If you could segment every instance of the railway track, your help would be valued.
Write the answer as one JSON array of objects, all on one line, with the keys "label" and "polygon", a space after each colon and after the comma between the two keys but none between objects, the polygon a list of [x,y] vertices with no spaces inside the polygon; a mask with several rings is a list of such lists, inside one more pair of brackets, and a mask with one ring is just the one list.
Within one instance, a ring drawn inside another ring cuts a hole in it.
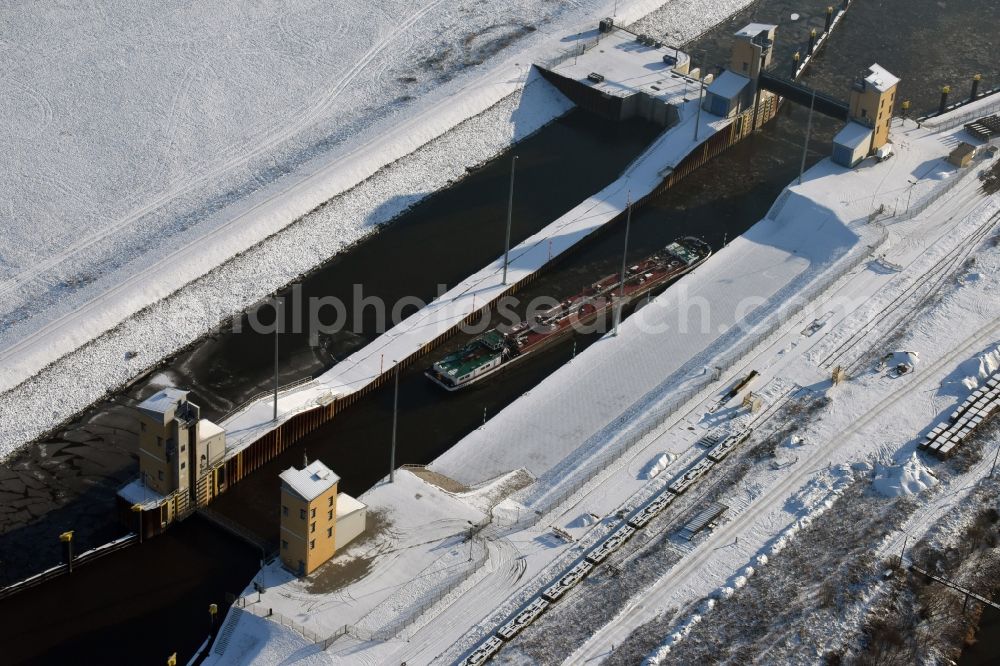
[{"label": "railway track", "polygon": [[[594,569],[602,564],[634,535],[646,529],[650,521],[693,486],[703,483],[704,476],[722,461],[710,459],[711,450],[703,455],[669,486],[647,498],[640,507],[630,510],[630,516],[601,539],[557,577],[544,585],[541,593],[535,594],[501,625],[485,636],[459,664],[463,666],[473,666],[489,660],[524,629],[535,621],[551,606],[556,603]],[[749,433],[759,424],[772,417],[777,411],[799,387],[792,386],[777,397],[766,410],[739,425],[742,432]],[[668,532],[681,522],[683,517],[679,517],[650,533],[654,538]],[[695,504],[718,487],[717,482],[704,491]],[[745,436],[738,441],[744,444]]]},{"label": "railway track", "polygon": [[[836,347],[818,364],[826,370],[839,364],[845,367],[849,375],[858,370],[878,343],[899,327],[910,314],[938,293],[945,282],[962,266],[973,251],[986,237],[1000,219],[1000,210],[978,227],[963,243],[956,246],[874,315],[862,326]],[[859,353],[850,353],[867,340],[872,340]]]},{"label": "railway track", "polygon": [[581,663],[605,653],[610,642],[620,642],[636,627],[648,620],[655,611],[656,604],[644,602],[654,598],[693,575],[710,558],[716,547],[731,541],[748,525],[779,505],[779,499],[802,482],[818,468],[837,446],[837,442],[845,442],[860,432],[885,412],[931,381],[937,379],[937,372],[947,367],[997,333],[1000,320],[1000,316],[993,318],[957,345],[954,349],[931,364],[902,390],[892,393],[875,405],[846,430],[838,434],[837,441],[821,446],[799,463],[794,471],[764,492],[738,519],[726,523],[714,531],[674,568],[630,604],[615,620],[596,632],[588,643],[580,647],[565,663]]}]

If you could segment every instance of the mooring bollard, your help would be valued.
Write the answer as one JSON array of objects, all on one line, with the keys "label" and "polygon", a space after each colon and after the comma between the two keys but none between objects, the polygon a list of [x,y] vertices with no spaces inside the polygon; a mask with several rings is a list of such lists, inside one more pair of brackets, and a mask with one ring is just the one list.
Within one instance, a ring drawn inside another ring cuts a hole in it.
[{"label": "mooring bollard", "polygon": [[65,562],[68,566],[68,572],[72,574],[73,564],[73,552],[72,543],[74,531],[67,531],[59,535],[60,540],[64,545],[63,549]]},{"label": "mooring bollard", "polygon": [[944,113],[947,106],[948,98],[950,91],[950,86],[946,85],[942,87],[941,92],[939,111],[938,116]]}]

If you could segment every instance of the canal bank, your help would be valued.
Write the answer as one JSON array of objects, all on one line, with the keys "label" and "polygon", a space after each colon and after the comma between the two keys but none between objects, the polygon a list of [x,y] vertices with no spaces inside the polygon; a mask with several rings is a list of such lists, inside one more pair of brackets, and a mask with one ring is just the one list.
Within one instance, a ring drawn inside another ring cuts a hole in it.
[{"label": "canal bank", "polygon": [[[204,407],[210,419],[270,384],[271,378],[271,340],[248,331],[239,336],[215,335],[175,360],[144,384],[116,397],[51,443],[47,442],[28,455],[13,461],[6,473],[12,474],[10,500],[28,505],[30,510],[14,512],[10,522],[31,532],[33,543],[50,544],[41,521],[22,517],[36,518],[47,512],[52,498],[61,506],[67,506],[76,479],[89,488],[113,488],[127,480],[128,440],[136,434],[127,406],[165,384],[193,387],[195,400]],[[506,178],[505,157],[497,160],[492,178],[495,197],[490,204],[476,207],[482,199],[449,201],[438,199],[439,213],[450,208],[467,217],[435,236],[433,223],[417,221],[411,226],[401,223],[396,228],[414,230],[410,237],[400,239],[395,247],[362,244],[334,260],[344,263],[317,292],[330,293],[352,281],[368,285],[391,273],[378,267],[406,268],[406,261],[413,258],[412,269],[428,259],[428,249],[444,248],[448,238],[460,238],[471,245],[483,239],[485,257],[500,244]],[[561,186],[573,183],[582,186],[563,201],[572,202],[582,188],[596,189],[601,175],[621,168],[612,151],[620,144],[619,137],[597,134],[593,125],[577,133],[547,134],[551,141],[538,153],[546,156],[532,169],[529,143],[518,149],[522,155],[515,221],[515,241],[522,222],[539,223],[556,215]],[[315,373],[369,340],[371,335],[333,336],[314,349],[291,335],[282,338],[281,382]],[[94,528],[95,538],[89,538],[87,523],[106,512],[93,491],[83,510],[66,509],[58,514],[59,529],[77,529],[81,544],[96,545],[107,538],[116,528],[106,522]],[[474,253],[453,253],[434,260],[436,268],[448,267],[460,259],[469,259],[468,265],[455,265],[452,275],[461,276],[481,258]],[[496,239],[486,233],[463,231],[460,222],[467,222],[469,209],[478,217],[491,210],[490,228],[496,228]],[[406,288],[378,293],[390,299],[419,292],[408,285],[426,275],[426,271],[409,271]],[[573,145],[581,149],[566,158],[580,169],[576,172],[560,168],[550,157]],[[8,581],[31,571],[19,571],[17,564],[23,553],[14,552],[9,558],[6,573]],[[733,173],[744,175],[758,162],[747,158]],[[435,275],[422,289],[423,295],[434,293]],[[585,159],[595,154],[596,146],[602,145],[600,161]],[[436,242],[421,247],[419,243],[429,234]],[[57,545],[49,545],[49,552],[57,556]],[[531,196],[533,186],[544,196]],[[373,249],[367,256],[361,251],[365,246]],[[698,232],[715,233],[703,227]],[[70,470],[60,479],[60,470]],[[432,219],[433,210],[423,218]],[[373,238],[387,238],[383,233]]]}]

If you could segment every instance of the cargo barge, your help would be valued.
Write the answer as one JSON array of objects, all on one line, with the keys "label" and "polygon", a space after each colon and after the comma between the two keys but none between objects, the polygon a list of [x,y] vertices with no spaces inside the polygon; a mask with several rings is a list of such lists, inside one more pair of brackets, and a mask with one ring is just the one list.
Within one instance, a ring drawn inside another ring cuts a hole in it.
[{"label": "cargo barge", "polygon": [[699,238],[685,237],[670,244],[661,251],[626,268],[624,279],[618,274],[610,275],[592,284],[578,294],[533,317],[531,321],[523,321],[504,331],[494,327],[459,350],[434,363],[424,374],[447,391],[455,391],[469,386],[523,358],[571,335],[574,330],[582,329],[613,309],[623,307],[657,288],[689,272],[706,260],[711,254],[711,247]]}]

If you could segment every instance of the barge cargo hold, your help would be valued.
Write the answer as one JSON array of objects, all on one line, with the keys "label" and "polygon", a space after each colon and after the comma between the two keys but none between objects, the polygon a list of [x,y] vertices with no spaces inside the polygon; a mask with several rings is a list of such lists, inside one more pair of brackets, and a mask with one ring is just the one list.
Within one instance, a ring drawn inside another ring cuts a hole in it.
[{"label": "barge cargo hold", "polygon": [[536,315],[529,321],[522,321],[504,332],[499,328],[491,329],[462,348],[436,362],[425,373],[427,377],[446,390],[455,391],[473,384],[511,364],[558,341],[587,326],[606,313],[625,306],[655,289],[689,272],[706,260],[711,254],[711,247],[699,238],[685,237],[670,244],[661,251],[625,269],[624,279],[620,274],[609,275],[589,286],[581,292]]}]

